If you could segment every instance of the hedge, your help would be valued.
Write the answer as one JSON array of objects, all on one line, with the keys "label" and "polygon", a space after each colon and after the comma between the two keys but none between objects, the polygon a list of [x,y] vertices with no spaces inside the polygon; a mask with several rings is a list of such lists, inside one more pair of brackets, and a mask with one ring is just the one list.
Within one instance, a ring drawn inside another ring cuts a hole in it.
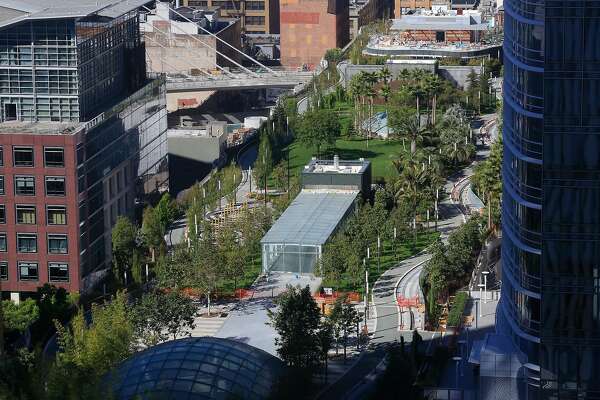
[{"label": "hedge", "polygon": [[461,325],[461,320],[468,298],[468,294],[465,292],[459,292],[455,297],[453,305],[449,312],[447,322],[447,326],[457,327]]}]

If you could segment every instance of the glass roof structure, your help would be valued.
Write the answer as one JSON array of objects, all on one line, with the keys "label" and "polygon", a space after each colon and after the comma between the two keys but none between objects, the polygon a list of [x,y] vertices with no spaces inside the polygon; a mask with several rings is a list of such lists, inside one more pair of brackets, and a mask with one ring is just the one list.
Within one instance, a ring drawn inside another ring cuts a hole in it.
[{"label": "glass roof structure", "polygon": [[264,351],[243,343],[227,339],[210,337],[180,339],[163,343],[136,354],[124,362],[111,377],[114,396],[118,399],[199,399],[265,399],[270,398],[280,378],[286,370],[282,361]]},{"label": "glass roof structure", "polygon": [[359,191],[316,191],[302,190],[262,239],[260,243],[284,243],[308,245],[322,245],[326,242],[353,205],[358,195]]},{"label": "glass roof structure", "polygon": [[353,209],[359,192],[346,190],[330,190],[324,191],[303,189],[261,240],[263,269],[264,272],[273,271],[290,272],[304,274],[313,274],[315,265],[321,254],[322,247],[346,217]]}]

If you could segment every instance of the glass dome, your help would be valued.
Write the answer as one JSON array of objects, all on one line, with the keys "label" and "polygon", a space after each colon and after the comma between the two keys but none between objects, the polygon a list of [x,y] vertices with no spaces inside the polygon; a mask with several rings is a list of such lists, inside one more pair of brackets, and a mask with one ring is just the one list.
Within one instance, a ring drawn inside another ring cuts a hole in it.
[{"label": "glass dome", "polygon": [[227,339],[208,337],[180,339],[163,343],[145,350],[134,355],[120,366],[115,373],[113,382],[114,394],[117,399],[267,399],[271,396],[279,379],[284,373],[285,367],[282,361],[264,351],[243,343]]}]

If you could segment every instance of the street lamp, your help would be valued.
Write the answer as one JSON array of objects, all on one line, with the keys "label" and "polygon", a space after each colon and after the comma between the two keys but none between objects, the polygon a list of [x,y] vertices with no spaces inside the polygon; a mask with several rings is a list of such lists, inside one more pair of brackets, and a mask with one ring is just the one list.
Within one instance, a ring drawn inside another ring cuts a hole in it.
[{"label": "street lamp", "polygon": [[451,359],[456,362],[456,384],[457,390],[459,387],[459,366],[462,359],[462,357],[456,356]]},{"label": "street lamp", "polygon": [[478,283],[479,291],[480,291],[479,296],[479,317],[482,317],[482,309],[481,305],[482,291],[484,286],[485,285],[480,283],[479,285]]},{"label": "street lamp", "polygon": [[482,271],[482,274],[484,278],[484,303],[487,304],[487,276],[489,273],[489,271]]}]

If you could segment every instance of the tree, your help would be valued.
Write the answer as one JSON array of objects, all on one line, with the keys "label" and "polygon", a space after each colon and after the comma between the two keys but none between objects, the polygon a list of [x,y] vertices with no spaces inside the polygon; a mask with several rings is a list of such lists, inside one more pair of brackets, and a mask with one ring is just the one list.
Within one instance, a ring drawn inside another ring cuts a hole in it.
[{"label": "tree", "polygon": [[410,150],[411,154],[415,154],[417,150],[417,144],[427,138],[430,134],[429,128],[425,126],[421,127],[418,120],[418,114],[414,114],[408,108],[402,108],[391,111],[389,121],[390,126],[393,130],[395,135],[399,137],[405,137],[409,139],[411,144]]},{"label": "tree", "polygon": [[152,262],[156,262],[155,250],[164,244],[164,237],[165,233],[158,208],[154,208],[148,205],[144,210],[143,215],[141,232],[143,240],[146,245],[150,249],[151,253]]},{"label": "tree", "polygon": [[342,54],[342,49],[338,48],[331,48],[333,49],[328,49],[325,53],[324,59],[329,62],[333,63],[337,63],[342,60],[343,52]]},{"label": "tree", "polygon": [[22,333],[26,331],[30,325],[38,319],[39,315],[39,308],[37,305],[35,300],[31,299],[27,299],[17,304],[9,300],[2,301],[2,305],[4,316],[4,320],[7,330]]},{"label": "tree", "polygon": [[479,90],[479,77],[477,73],[472,68],[467,77],[467,90],[466,88],[468,102],[469,106],[474,109],[478,109],[479,105],[479,100],[478,96]]},{"label": "tree", "polygon": [[275,181],[276,186],[279,190],[283,191],[287,190],[287,182],[288,173],[287,168],[282,164],[284,163],[280,163],[274,168],[273,173],[273,177]]},{"label": "tree", "polygon": [[234,279],[234,290],[237,289],[237,279],[243,275],[248,255],[248,249],[244,242],[240,238],[234,224],[228,223],[221,227],[217,236],[217,243],[220,254],[227,277]]},{"label": "tree", "polygon": [[211,307],[211,297],[216,290],[220,281],[225,275],[225,270],[222,268],[223,264],[223,257],[217,246],[213,229],[209,222],[205,222],[203,227],[201,240],[196,243],[190,250],[191,254],[191,263],[190,267],[192,271],[191,276],[191,287],[200,290],[205,296],[207,300],[208,314],[210,317]]},{"label": "tree", "polygon": [[268,135],[264,133],[260,135],[258,155],[253,167],[253,171],[255,182],[255,187],[259,188],[262,184],[265,191],[267,190],[266,185],[266,179],[272,171],[273,165],[273,153],[271,143]]},{"label": "tree", "polygon": [[431,124],[434,125],[436,124],[437,98],[442,91],[443,87],[442,80],[436,75],[429,75],[426,80],[427,91],[432,98],[432,111]]},{"label": "tree", "polygon": [[144,345],[149,346],[153,346],[159,343],[168,340],[170,336],[174,340],[182,336],[191,334],[190,331],[195,327],[194,320],[197,310],[189,297],[184,295],[180,291],[174,290],[166,293],[159,290],[146,293],[137,301],[132,311],[132,318],[136,334]]},{"label": "tree", "polygon": [[320,109],[316,110],[310,110],[304,113],[300,119],[296,132],[298,139],[304,144],[316,148],[317,152],[317,156],[319,156],[321,147],[327,145],[334,145],[336,138],[340,136],[341,130],[339,119],[335,113],[330,110]]},{"label": "tree", "polygon": [[50,370],[48,386],[48,396],[53,399],[76,398],[90,398],[82,395],[89,394],[93,397],[106,398],[96,391],[101,380],[105,373],[115,367],[132,354],[136,344],[133,324],[125,292],[119,292],[112,300],[101,305],[93,304],[88,317],[84,315],[83,310],[79,310],[68,327],[64,327],[60,323],[56,324],[60,352],[56,355],[56,363]]},{"label": "tree", "polygon": [[303,288],[288,286],[287,290],[276,300],[278,306],[275,311],[268,310],[270,323],[279,335],[275,340],[279,357],[289,366],[296,368],[310,376],[314,366],[318,365],[322,354],[319,344],[318,336],[321,325],[321,318],[319,310],[308,286]]},{"label": "tree", "polygon": [[160,222],[161,229],[164,236],[169,226],[174,222],[177,217],[177,208],[171,198],[168,192],[164,193],[156,207],[155,211]]},{"label": "tree", "polygon": [[332,326],[333,332],[336,339],[336,346],[340,337],[343,339],[344,361],[346,361],[348,340],[351,332],[356,331],[358,341],[358,333],[357,328],[360,321],[360,316],[355,307],[348,303],[346,297],[339,297],[336,301],[329,317],[329,321]]},{"label": "tree", "polygon": [[116,266],[117,276],[121,279],[125,271],[131,268],[132,265],[133,255],[137,248],[136,242],[137,236],[137,228],[126,216],[119,216],[112,230],[112,245],[113,259]]}]

